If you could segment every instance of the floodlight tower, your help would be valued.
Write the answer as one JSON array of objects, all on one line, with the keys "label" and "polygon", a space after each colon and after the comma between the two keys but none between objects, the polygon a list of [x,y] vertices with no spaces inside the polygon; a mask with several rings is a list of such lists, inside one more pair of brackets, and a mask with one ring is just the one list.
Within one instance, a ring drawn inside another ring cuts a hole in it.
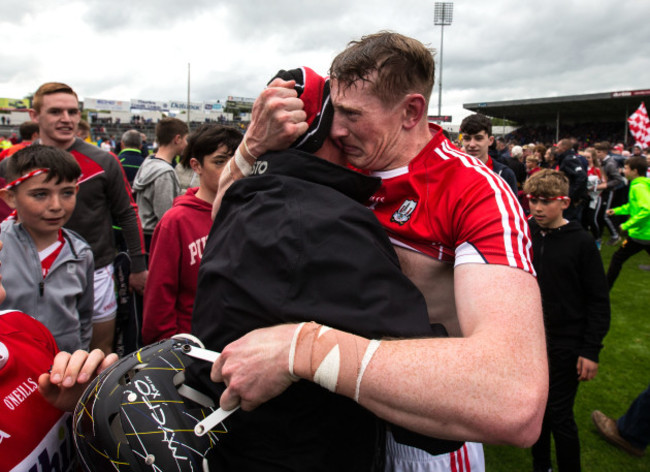
[{"label": "floodlight tower", "polygon": [[449,2],[436,2],[434,10],[434,25],[441,25],[440,57],[439,66],[439,89],[438,112],[438,116],[441,116],[442,83],[443,46],[444,32],[444,26],[448,26],[452,24],[453,16],[453,3]]}]

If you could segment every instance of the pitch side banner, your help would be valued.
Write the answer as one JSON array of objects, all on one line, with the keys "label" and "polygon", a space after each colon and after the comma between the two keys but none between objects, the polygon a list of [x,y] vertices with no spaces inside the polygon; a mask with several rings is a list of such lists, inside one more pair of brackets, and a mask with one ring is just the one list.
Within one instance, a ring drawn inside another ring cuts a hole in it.
[{"label": "pitch side banner", "polygon": [[156,101],[151,100],[131,99],[131,110],[154,111],[170,111],[170,107],[168,102]]},{"label": "pitch side banner", "polygon": [[30,105],[29,99],[22,99],[4,98],[0,98],[0,110],[11,110],[28,109]]},{"label": "pitch side banner", "polygon": [[[177,101],[170,101],[170,108],[173,110],[187,110],[187,102]],[[194,111],[203,111],[203,102],[190,102],[190,109]]]},{"label": "pitch side banner", "polygon": [[100,110],[114,111],[125,112],[129,112],[131,108],[131,105],[129,101],[112,100],[89,98],[84,98],[84,105],[85,109]]},{"label": "pitch side banner", "polygon": [[221,103],[213,102],[206,102],[208,103],[204,103],[204,110],[207,112],[222,112],[224,111],[224,107]]}]

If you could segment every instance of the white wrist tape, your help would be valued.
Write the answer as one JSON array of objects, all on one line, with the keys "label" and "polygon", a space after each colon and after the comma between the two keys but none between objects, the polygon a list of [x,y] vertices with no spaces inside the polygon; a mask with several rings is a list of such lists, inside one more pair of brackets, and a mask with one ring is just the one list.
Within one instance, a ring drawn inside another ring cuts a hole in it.
[{"label": "white wrist tape", "polygon": [[356,385],[354,397],[354,401],[357,402],[359,401],[359,395],[361,382],[366,369],[372,358],[374,354],[382,341],[373,339],[369,343],[365,353],[360,367],[358,376],[356,381]]},{"label": "white wrist tape", "polygon": [[305,324],[305,322],[301,322],[296,328],[293,335],[290,347],[289,358],[289,374],[293,380],[298,381],[300,378],[294,374],[294,366],[296,345],[300,332]]},{"label": "white wrist tape", "polygon": [[331,391],[348,397],[358,401],[361,382],[366,369],[380,344],[380,340],[370,340],[311,322],[299,326],[294,333],[290,354],[291,373],[296,372],[300,378],[310,380]]},{"label": "white wrist tape", "polygon": [[249,176],[252,172],[253,169],[251,164],[249,164],[243,156],[238,148],[234,154],[235,165],[236,164],[240,171],[244,176]]},{"label": "white wrist tape", "polygon": [[249,156],[255,160],[258,160],[258,156],[256,156],[253,154],[251,152],[248,147],[246,140],[247,139],[242,139],[242,142],[245,149]]}]

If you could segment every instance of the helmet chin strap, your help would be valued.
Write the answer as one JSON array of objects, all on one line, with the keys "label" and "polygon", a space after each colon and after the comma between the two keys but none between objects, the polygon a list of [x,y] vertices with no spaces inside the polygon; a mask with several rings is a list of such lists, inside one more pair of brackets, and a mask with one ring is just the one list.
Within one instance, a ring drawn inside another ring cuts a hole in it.
[{"label": "helmet chin strap", "polygon": [[[239,405],[233,409],[227,410],[220,408],[214,411],[195,426],[194,431],[197,436],[202,436],[206,434],[233,413],[239,409]],[[220,353],[202,348],[185,344],[182,349],[185,354],[191,357],[213,363],[219,358]],[[198,401],[188,395],[194,395],[194,393],[189,391],[190,389],[204,397],[204,395],[197,391],[188,387],[188,391],[182,393],[189,398]],[[179,394],[181,392],[179,388]]]}]

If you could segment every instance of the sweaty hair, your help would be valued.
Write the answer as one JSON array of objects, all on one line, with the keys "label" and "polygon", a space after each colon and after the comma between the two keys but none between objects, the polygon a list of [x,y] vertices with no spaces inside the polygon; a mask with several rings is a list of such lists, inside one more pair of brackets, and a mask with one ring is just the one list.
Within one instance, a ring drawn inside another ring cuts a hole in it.
[{"label": "sweaty hair", "polygon": [[523,189],[525,193],[539,197],[548,198],[563,196],[568,196],[569,192],[569,181],[563,172],[549,169],[542,169],[529,177],[524,184]]},{"label": "sweaty hair", "polygon": [[81,176],[81,168],[75,159],[70,153],[55,147],[36,144],[22,149],[6,159],[8,164],[6,169],[8,180],[12,181],[34,170],[41,168],[45,168],[49,169],[46,179],[46,183],[56,177],[56,184],[63,182],[74,182]]},{"label": "sweaty hair", "polygon": [[234,128],[217,124],[203,124],[189,136],[188,143],[181,157],[180,163],[186,167],[190,167],[190,160],[193,158],[197,159],[202,166],[205,156],[209,155],[213,153],[222,146],[226,146],[228,155],[232,156],[239,145],[243,137],[242,133],[238,130]]},{"label": "sweaty hair", "polygon": [[122,134],[121,141],[125,148],[130,148],[139,149],[142,144],[142,136],[140,132],[136,130],[128,130]]},{"label": "sweaty hair", "polygon": [[488,137],[492,135],[492,125],[491,121],[487,116],[480,114],[474,114],[466,117],[461,123],[460,128],[460,132],[464,134],[474,135],[483,131],[487,132]]},{"label": "sweaty hair", "polygon": [[78,100],[78,96],[71,87],[63,83],[52,82],[48,82],[40,86],[35,93],[32,100],[32,108],[39,114],[43,103],[43,96],[58,93],[64,93],[72,95]]},{"label": "sweaty hair", "polygon": [[162,119],[157,123],[155,131],[157,141],[160,146],[170,145],[177,135],[184,136],[190,132],[186,123],[176,118],[167,117]]},{"label": "sweaty hair", "polygon": [[32,139],[33,134],[39,132],[39,127],[38,123],[31,121],[25,121],[20,125],[19,129],[19,133],[23,141],[27,141]]},{"label": "sweaty hair", "polygon": [[[418,93],[423,95],[428,105],[433,86],[435,68],[432,50],[426,47],[419,41],[393,32],[384,31],[363,37],[358,41],[352,41],[333,61],[329,75],[338,82],[342,90],[350,89],[359,79],[370,83],[372,93],[380,99],[384,105],[393,106],[408,93]],[[376,77],[370,77],[376,72]]]},{"label": "sweaty hair", "polygon": [[631,156],[626,160],[624,164],[632,170],[636,170],[639,176],[645,177],[647,173],[648,166],[647,159],[642,156]]}]

